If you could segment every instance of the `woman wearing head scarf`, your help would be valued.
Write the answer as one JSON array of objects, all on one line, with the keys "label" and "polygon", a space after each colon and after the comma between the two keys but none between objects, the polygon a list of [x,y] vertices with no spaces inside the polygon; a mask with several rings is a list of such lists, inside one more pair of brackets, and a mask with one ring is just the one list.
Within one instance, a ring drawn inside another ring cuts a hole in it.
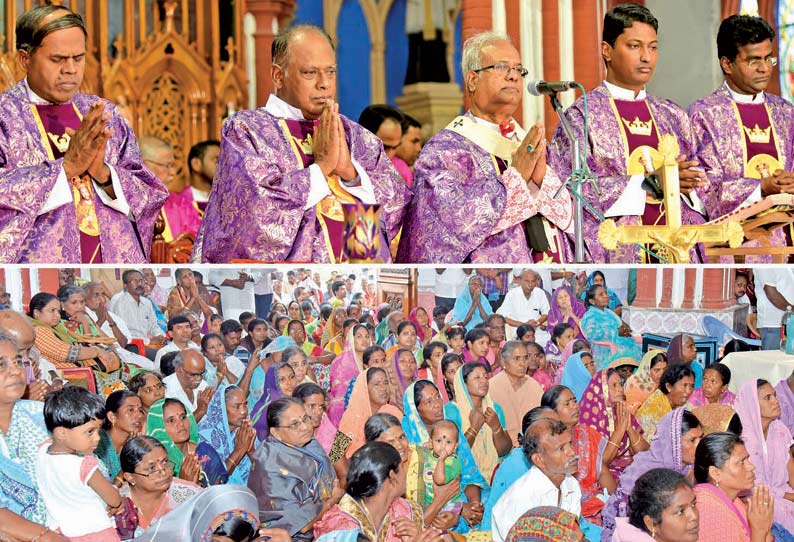
[{"label": "woman wearing head scarf", "polygon": [[366,442],[364,431],[365,422],[374,414],[381,413],[391,414],[402,420],[402,412],[397,408],[389,403],[390,392],[387,374],[382,368],[370,367],[364,373],[361,378],[357,378],[353,388],[348,406],[345,410],[339,425],[339,432],[344,434],[348,439],[349,444],[344,452],[345,456],[349,458]]},{"label": "woman wearing head scarf", "polygon": [[564,285],[557,288],[553,293],[551,299],[549,312],[547,318],[547,324],[552,330],[557,324],[564,323],[571,325],[574,329],[576,338],[585,339],[581,329],[581,320],[587,310],[584,304],[574,296],[568,286]]},{"label": "woman wearing head scarf", "polygon": [[297,346],[294,341],[290,336],[279,336],[274,339],[262,350],[257,359],[261,360],[258,366],[253,371],[250,382],[248,396],[249,411],[253,411],[254,407],[265,391],[265,378],[267,370],[274,364],[281,361],[282,352],[288,348]]},{"label": "woman wearing head scarf", "polygon": [[631,465],[624,471],[616,490],[608,500],[602,511],[603,526],[602,541],[611,541],[616,517],[629,517],[628,501],[637,479],[646,472],[654,468],[667,468],[684,475],[689,473],[694,463],[696,447],[703,435],[700,422],[692,413],[681,407],[665,415],[657,430],[657,438],[651,441],[650,450],[636,454]]},{"label": "woman wearing head scarf", "polygon": [[[325,389],[329,388],[329,377],[330,365],[335,355],[308,340],[304,323],[300,320],[290,320],[284,330],[284,334],[292,338],[297,346],[301,348],[308,356],[316,376],[317,383]],[[329,325],[333,321],[329,319]]]},{"label": "woman wearing head scarf", "polygon": [[364,325],[359,324],[352,327],[348,333],[344,351],[332,361],[330,369],[330,388],[329,392],[330,400],[328,411],[328,416],[331,422],[338,425],[344,412],[344,400],[350,381],[355,378],[364,370],[363,359],[363,353],[371,345],[369,332]]},{"label": "woman wearing head scarf", "polygon": [[[419,380],[408,386],[403,398],[404,415],[402,425],[409,443],[420,446],[430,441],[429,435],[435,423],[444,418],[444,410],[438,389],[431,381]],[[455,531],[462,534],[480,523],[484,509],[481,503],[487,499],[489,485],[482,476],[473,456],[467,441],[463,435],[459,434],[458,444],[456,454],[462,465],[461,489],[466,500],[461,511],[461,519]]]},{"label": "woman wearing head scarf", "polygon": [[433,336],[437,333],[432,328],[432,321],[427,312],[423,307],[416,307],[409,312],[408,320],[414,323],[416,327],[418,339],[425,345],[433,340]]},{"label": "woman wearing head scarf", "polygon": [[596,270],[589,275],[580,298],[584,301],[588,289],[595,285],[603,286],[609,297],[608,308],[620,317],[622,310],[622,303],[619,297],[615,292],[608,288],[605,282],[605,277],[603,272]]},{"label": "woman wearing head scarf", "polygon": [[702,366],[696,362],[697,352],[693,338],[689,335],[683,334],[679,334],[672,338],[668,346],[667,353],[668,365],[683,364],[687,365],[693,370],[695,377],[694,388],[700,388],[702,384],[703,372]]},{"label": "woman wearing head scarf", "polygon": [[266,414],[268,405],[274,401],[286,397],[291,397],[297,385],[294,371],[290,365],[285,362],[281,362],[270,367],[265,375],[264,393],[251,412],[251,419],[258,438],[261,442],[268,434],[267,418]]},{"label": "woman wearing head scarf", "polygon": [[473,274],[468,281],[468,285],[456,299],[453,309],[452,322],[461,322],[467,331],[470,330],[479,323],[484,322],[493,311],[487,297],[482,293],[483,285],[482,279],[479,275]]},{"label": "woman wearing head scarf", "polygon": [[391,378],[388,372],[390,385],[395,398],[401,398],[409,385],[417,380],[418,374],[418,366],[412,352],[406,349],[399,349],[394,352],[392,357],[394,373],[395,378]]},{"label": "woman wearing head scarf", "polygon": [[251,456],[258,444],[255,431],[248,417],[248,408],[244,393],[238,386],[219,386],[209,404],[207,412],[198,425],[199,439],[197,454],[202,457],[206,448],[211,448],[220,461],[205,464],[205,469],[212,484],[224,478],[234,484],[246,484],[251,468]]},{"label": "woman wearing head scarf", "polygon": [[581,399],[585,391],[595,372],[594,362],[591,354],[586,351],[581,351],[570,356],[565,365],[560,383],[570,389],[578,401]]},{"label": "woman wearing head scarf", "polygon": [[208,542],[219,540],[216,536],[226,536],[234,530],[245,528],[250,532],[248,539],[255,537],[259,526],[257,499],[251,490],[243,486],[230,484],[210,487],[179,506],[178,512],[168,514],[153,524],[140,536],[134,539],[133,542],[173,542],[177,541]]},{"label": "woman wearing head scarf", "polygon": [[789,474],[793,466],[790,448],[794,443],[788,429],[780,419],[781,409],[774,389],[770,383],[762,379],[753,379],[742,385],[734,403],[734,408],[739,416],[743,427],[742,438],[749,454],[750,461],[755,467],[755,482],[767,485],[771,494],[774,498],[774,520],[790,533],[794,533],[794,490],[789,481]]},{"label": "woman wearing head scarf", "polygon": [[581,421],[594,429],[608,439],[608,448],[604,454],[604,460],[617,483],[621,475],[632,462],[635,454],[648,449],[649,445],[642,436],[642,428],[627,408],[619,374],[613,368],[598,372],[592,377],[579,402]]},{"label": "woman wearing head scarf", "polygon": [[667,366],[667,360],[666,353],[662,350],[651,348],[643,357],[636,372],[627,379],[625,385],[626,405],[631,413],[635,414],[644,401],[658,388],[659,382],[664,371]]},{"label": "woman wearing head scarf", "polygon": [[582,542],[584,535],[579,525],[578,517],[571,513],[556,507],[543,506],[530,509],[521,516],[510,530],[506,538],[506,542]]},{"label": "woman wearing head scarf", "polygon": [[200,480],[201,469],[196,449],[198,442],[198,427],[194,417],[179,400],[172,398],[158,400],[151,405],[146,421],[145,434],[154,437],[163,444],[166,449],[169,460],[174,464],[174,475],[185,480],[196,482]]},{"label": "woman wearing head scarf", "polygon": [[480,472],[486,480],[491,480],[494,471],[499,464],[500,458],[507,455],[512,447],[512,442],[504,428],[506,424],[504,413],[500,405],[492,400],[489,394],[489,383],[486,367],[478,362],[469,362],[459,368],[454,379],[455,402],[450,402],[444,405],[445,417],[454,422],[469,444]]}]

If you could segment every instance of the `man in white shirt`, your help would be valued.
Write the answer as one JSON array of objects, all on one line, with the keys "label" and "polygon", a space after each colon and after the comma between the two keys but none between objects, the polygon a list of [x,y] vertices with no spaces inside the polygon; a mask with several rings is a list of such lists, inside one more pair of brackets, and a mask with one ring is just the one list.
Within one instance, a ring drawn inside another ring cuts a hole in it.
[{"label": "man in white shirt", "polygon": [[261,270],[260,277],[254,284],[255,309],[256,317],[262,319],[266,319],[273,301],[273,296],[274,292],[271,280],[272,270]]},{"label": "man in white shirt", "polygon": [[175,372],[163,379],[163,383],[166,387],[165,397],[181,400],[187,411],[192,412],[197,422],[206,414],[207,408],[214,391],[203,379],[206,369],[205,360],[202,354],[195,350],[188,348],[177,353],[174,362]]},{"label": "man in white shirt", "polygon": [[787,306],[794,306],[794,268],[777,266],[773,267],[758,268],[754,270],[755,291],[757,300],[757,326],[761,334],[762,348],[766,350],[775,350],[780,348],[780,336],[781,322]]},{"label": "man in white shirt", "polygon": [[167,326],[172,338],[171,342],[159,349],[155,358],[154,363],[158,370],[160,370],[160,363],[163,356],[168,352],[181,351],[190,348],[200,352],[200,346],[195,343],[191,340],[192,334],[192,326],[188,317],[184,315],[178,315],[169,319]]},{"label": "man in white shirt", "polygon": [[523,269],[520,278],[520,287],[511,289],[507,294],[497,313],[505,317],[506,323],[506,335],[508,340],[514,340],[516,329],[519,325],[527,324],[532,325],[535,329],[536,342],[544,346],[550,338],[549,334],[544,328],[550,307],[547,295],[539,286],[540,282],[540,275],[532,269]]},{"label": "man in white shirt", "polygon": [[572,475],[578,470],[578,458],[572,445],[571,433],[562,422],[543,419],[531,425],[524,438],[523,449],[526,459],[532,466],[529,471],[516,480],[505,492],[493,508],[492,537],[495,542],[504,542],[508,533],[520,516],[528,510],[540,506],[556,506],[579,517],[581,509],[581,489],[578,482]]},{"label": "man in white shirt", "polygon": [[127,324],[132,338],[142,338],[145,344],[152,342],[166,342],[157,323],[157,318],[152,302],[144,296],[145,290],[145,280],[141,272],[134,270],[127,270],[122,274],[123,290],[113,296],[110,302],[110,310],[121,317]]},{"label": "man in white shirt", "polygon": [[155,365],[147,358],[137,354],[133,346],[128,347],[131,336],[128,326],[122,318],[108,309],[108,301],[103,292],[105,287],[100,282],[89,282],[84,286],[85,296],[85,312],[106,335],[114,337],[117,341],[113,346],[116,353],[123,361],[150,370],[155,370]]},{"label": "man in white shirt", "polygon": [[223,318],[239,320],[239,316],[244,312],[255,312],[254,284],[260,279],[260,274],[246,269],[214,269],[209,272],[209,283],[217,287],[220,291]]}]

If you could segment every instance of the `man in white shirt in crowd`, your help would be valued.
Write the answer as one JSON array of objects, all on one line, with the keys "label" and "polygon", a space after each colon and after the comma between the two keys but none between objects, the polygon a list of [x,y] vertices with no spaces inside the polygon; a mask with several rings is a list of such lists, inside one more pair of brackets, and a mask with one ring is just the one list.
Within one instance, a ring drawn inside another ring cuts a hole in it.
[{"label": "man in white shirt in crowd", "polygon": [[[127,324],[131,338],[141,338],[145,344],[154,343],[160,344],[165,343],[165,339],[160,328],[157,323],[157,318],[152,301],[145,297],[145,279],[141,272],[136,270],[127,270],[121,275],[124,289],[113,296],[110,301],[109,307],[112,312],[120,316]],[[153,360],[157,349],[147,349],[147,358]]]},{"label": "man in white shirt in crowd", "polygon": [[794,307],[794,269],[781,266],[772,267],[756,268],[754,272],[755,291],[757,300],[757,326],[761,334],[762,348],[766,350],[775,350],[780,348],[780,333],[782,318],[788,306]]},{"label": "man in white shirt in crowd", "polygon": [[256,317],[262,319],[266,319],[273,301],[274,293],[272,280],[272,270],[261,270],[261,277],[254,283],[255,311]]},{"label": "man in white shirt in crowd", "polygon": [[540,506],[553,506],[561,508],[579,517],[581,509],[581,489],[578,482],[572,475],[578,470],[578,457],[572,445],[571,433],[564,424],[555,420],[543,419],[536,422],[529,427],[523,441],[523,450],[526,460],[532,467],[512,484],[497,502],[493,509],[492,528],[492,537],[495,542],[504,542],[508,533],[520,516],[530,509]]},{"label": "man in white shirt in crowd", "polygon": [[171,335],[171,342],[167,344],[158,350],[154,362],[158,370],[161,370],[160,365],[161,360],[164,355],[169,352],[180,351],[190,348],[200,352],[200,346],[191,340],[193,330],[191,323],[188,317],[184,315],[178,315],[168,319],[167,328]]},{"label": "man in white shirt in crowd", "polygon": [[220,330],[226,353],[225,362],[228,368],[233,374],[239,378],[242,374],[249,359],[250,353],[240,345],[243,331],[242,325],[237,320],[224,320],[221,325]]},{"label": "man in white shirt in crowd", "polygon": [[454,305],[456,299],[467,285],[467,281],[466,277],[471,274],[472,270],[467,268],[455,267],[450,268],[436,268],[435,287],[434,286],[435,304],[436,307],[444,307],[447,312],[451,311]]},{"label": "man in white shirt in crowd", "polygon": [[198,423],[207,412],[208,405],[215,390],[202,379],[206,371],[205,360],[202,354],[195,350],[189,348],[179,352],[174,359],[175,372],[163,379],[163,383],[166,387],[165,397],[179,399],[188,411],[192,413]]},{"label": "man in white shirt in crowd", "polygon": [[524,269],[520,276],[520,288],[511,288],[497,312],[506,318],[506,336],[508,340],[514,340],[517,327],[524,324],[532,325],[535,330],[536,341],[544,347],[551,335],[544,329],[550,307],[548,298],[544,290],[540,288],[540,276],[536,271],[529,269]]},{"label": "man in white shirt in crowd", "polygon": [[219,288],[221,299],[222,311],[224,319],[238,319],[242,312],[255,312],[254,284],[260,279],[260,274],[246,269],[214,269],[209,272],[209,283]]},{"label": "man in white shirt in crowd", "polygon": [[136,353],[137,349],[129,343],[131,333],[124,319],[114,313],[108,309],[108,300],[105,294],[106,288],[104,284],[92,281],[87,283],[83,288],[85,292],[85,312],[107,336],[111,336],[115,338],[114,350],[123,361],[150,370],[155,370],[155,365],[149,359]]}]

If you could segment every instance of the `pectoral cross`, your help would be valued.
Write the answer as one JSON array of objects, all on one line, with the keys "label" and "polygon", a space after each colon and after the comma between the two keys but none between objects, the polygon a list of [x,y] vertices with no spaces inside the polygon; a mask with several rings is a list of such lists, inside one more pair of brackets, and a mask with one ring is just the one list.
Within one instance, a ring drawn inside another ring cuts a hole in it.
[{"label": "pectoral cross", "polygon": [[618,226],[614,220],[610,219],[604,221],[599,228],[598,239],[607,250],[615,250],[618,244],[658,244],[663,247],[661,255],[671,263],[689,263],[689,252],[696,243],[726,243],[733,248],[740,247],[744,238],[744,232],[739,222],[731,221],[715,224],[691,225],[683,226],[681,220],[681,207],[678,164],[677,159],[680,153],[680,148],[676,139],[672,134],[665,134],[660,139],[658,150],[663,159],[663,164],[659,171],[664,195],[664,207],[666,215],[666,224],[657,226],[649,225],[624,225]]}]

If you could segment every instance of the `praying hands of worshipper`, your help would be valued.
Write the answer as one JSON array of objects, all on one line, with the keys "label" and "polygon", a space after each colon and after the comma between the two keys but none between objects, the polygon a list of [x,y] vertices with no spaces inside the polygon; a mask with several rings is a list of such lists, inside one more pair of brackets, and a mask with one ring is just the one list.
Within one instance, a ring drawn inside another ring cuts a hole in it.
[{"label": "praying hands of worshipper", "polygon": [[352,181],[357,175],[351,159],[350,150],[345,137],[344,129],[339,116],[339,104],[329,98],[324,105],[318,124],[314,131],[315,144],[314,149],[315,162],[320,168],[325,176],[338,175],[345,181]]},{"label": "praying hands of worshipper", "polygon": [[82,120],[77,130],[67,127],[66,132],[70,137],[69,146],[64,156],[63,167],[68,178],[73,178],[88,173],[111,197],[115,197],[112,183],[108,183],[110,176],[110,171],[105,162],[105,153],[106,145],[113,132],[107,124],[111,117],[110,113],[105,111],[105,102],[100,100],[92,104]]},{"label": "praying hands of worshipper", "polygon": [[515,152],[513,153],[511,165],[516,169],[527,182],[533,181],[539,188],[541,186],[546,173],[546,148],[545,129],[543,124],[535,124],[529,131]]}]

